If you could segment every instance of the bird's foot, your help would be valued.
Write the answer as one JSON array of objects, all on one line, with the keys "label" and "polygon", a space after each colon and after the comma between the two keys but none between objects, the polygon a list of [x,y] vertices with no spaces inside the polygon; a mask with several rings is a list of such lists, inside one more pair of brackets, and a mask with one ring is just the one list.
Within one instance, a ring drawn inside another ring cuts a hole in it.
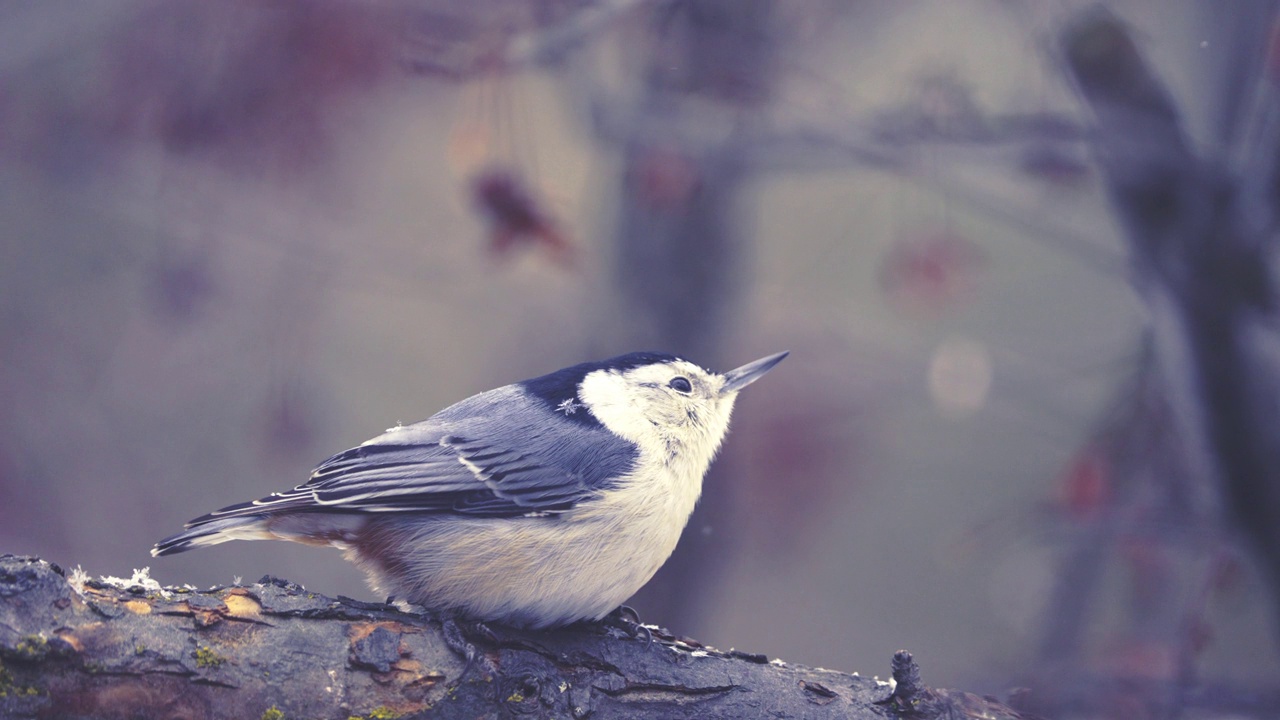
[{"label": "bird's foot", "polygon": [[468,634],[480,636],[490,642],[496,642],[498,638],[494,632],[482,622],[461,620],[451,615],[442,615],[440,619],[443,638],[448,648],[465,660],[465,666],[459,678],[459,682],[465,679],[474,667],[478,666],[485,675],[493,675],[497,670],[487,656],[479,652],[475,646],[468,638]]},{"label": "bird's foot", "polygon": [[653,636],[651,630],[641,623],[637,612],[629,606],[621,605],[599,621],[604,627],[618,629],[636,639],[643,639],[646,644],[646,649],[653,644]]}]

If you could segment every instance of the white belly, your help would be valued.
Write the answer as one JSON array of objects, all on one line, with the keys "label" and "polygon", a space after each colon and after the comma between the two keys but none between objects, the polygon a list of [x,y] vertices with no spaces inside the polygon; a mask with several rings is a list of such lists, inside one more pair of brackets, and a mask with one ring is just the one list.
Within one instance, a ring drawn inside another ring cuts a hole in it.
[{"label": "white belly", "polygon": [[702,479],[699,475],[694,481],[697,487],[677,489],[666,483],[646,483],[645,498],[630,497],[631,490],[620,490],[605,500],[589,502],[560,517],[531,517],[500,519],[389,515],[372,518],[350,552],[356,561],[369,572],[375,588],[434,610],[453,610],[475,618],[537,628],[603,617],[640,589],[670,556],[693,508]]}]

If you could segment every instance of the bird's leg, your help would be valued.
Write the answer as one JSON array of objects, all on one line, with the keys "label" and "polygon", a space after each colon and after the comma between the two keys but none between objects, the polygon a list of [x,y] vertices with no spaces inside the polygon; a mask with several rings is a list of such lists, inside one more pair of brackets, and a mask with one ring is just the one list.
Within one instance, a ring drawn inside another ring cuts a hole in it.
[{"label": "bird's leg", "polygon": [[599,621],[605,627],[618,629],[637,639],[644,639],[646,643],[646,648],[652,645],[653,638],[651,630],[641,623],[637,612],[629,606],[621,605]]},{"label": "bird's leg", "polygon": [[449,614],[441,614],[440,619],[443,639],[450,649],[465,660],[464,670],[459,677],[459,683],[465,678],[475,665],[479,664],[483,672],[489,675],[496,674],[496,669],[485,655],[478,652],[475,646],[467,638],[467,630],[492,642],[497,640],[496,634],[482,622],[466,621]]}]

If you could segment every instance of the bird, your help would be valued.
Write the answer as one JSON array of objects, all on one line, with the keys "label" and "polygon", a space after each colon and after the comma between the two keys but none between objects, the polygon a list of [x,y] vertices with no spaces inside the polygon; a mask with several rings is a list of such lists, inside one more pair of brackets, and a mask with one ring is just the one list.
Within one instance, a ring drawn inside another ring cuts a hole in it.
[{"label": "bird", "polygon": [[189,521],[185,530],[158,542],[150,553],[159,557],[232,540],[276,539],[337,548],[367,574],[372,588],[428,610],[477,622],[536,629],[602,619],[617,611],[669,559],[701,494],[704,476],[726,437],[736,396],[789,355],[785,351],[720,374],[666,352],[636,352],[584,363],[473,395],[418,423],[396,426],[356,447],[334,455],[316,467],[305,484],[256,500],[229,506]]}]

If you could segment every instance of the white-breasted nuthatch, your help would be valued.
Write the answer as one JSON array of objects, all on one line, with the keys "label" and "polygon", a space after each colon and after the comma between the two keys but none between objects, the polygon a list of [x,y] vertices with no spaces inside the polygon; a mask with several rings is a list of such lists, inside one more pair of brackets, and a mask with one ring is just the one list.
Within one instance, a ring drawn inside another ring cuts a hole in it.
[{"label": "white-breasted nuthatch", "polygon": [[151,552],[156,557],[236,539],[279,539],[337,547],[369,574],[373,587],[429,609],[518,626],[543,627],[603,618],[644,585],[670,556],[699,497],[704,476],[726,433],[737,394],[786,357],[784,351],[720,375],[666,353],[634,353],[574,366],[472,396],[419,423],[394,428],[319,465],[304,485],[251,502],[233,505],[190,521],[185,531],[159,542]]}]

